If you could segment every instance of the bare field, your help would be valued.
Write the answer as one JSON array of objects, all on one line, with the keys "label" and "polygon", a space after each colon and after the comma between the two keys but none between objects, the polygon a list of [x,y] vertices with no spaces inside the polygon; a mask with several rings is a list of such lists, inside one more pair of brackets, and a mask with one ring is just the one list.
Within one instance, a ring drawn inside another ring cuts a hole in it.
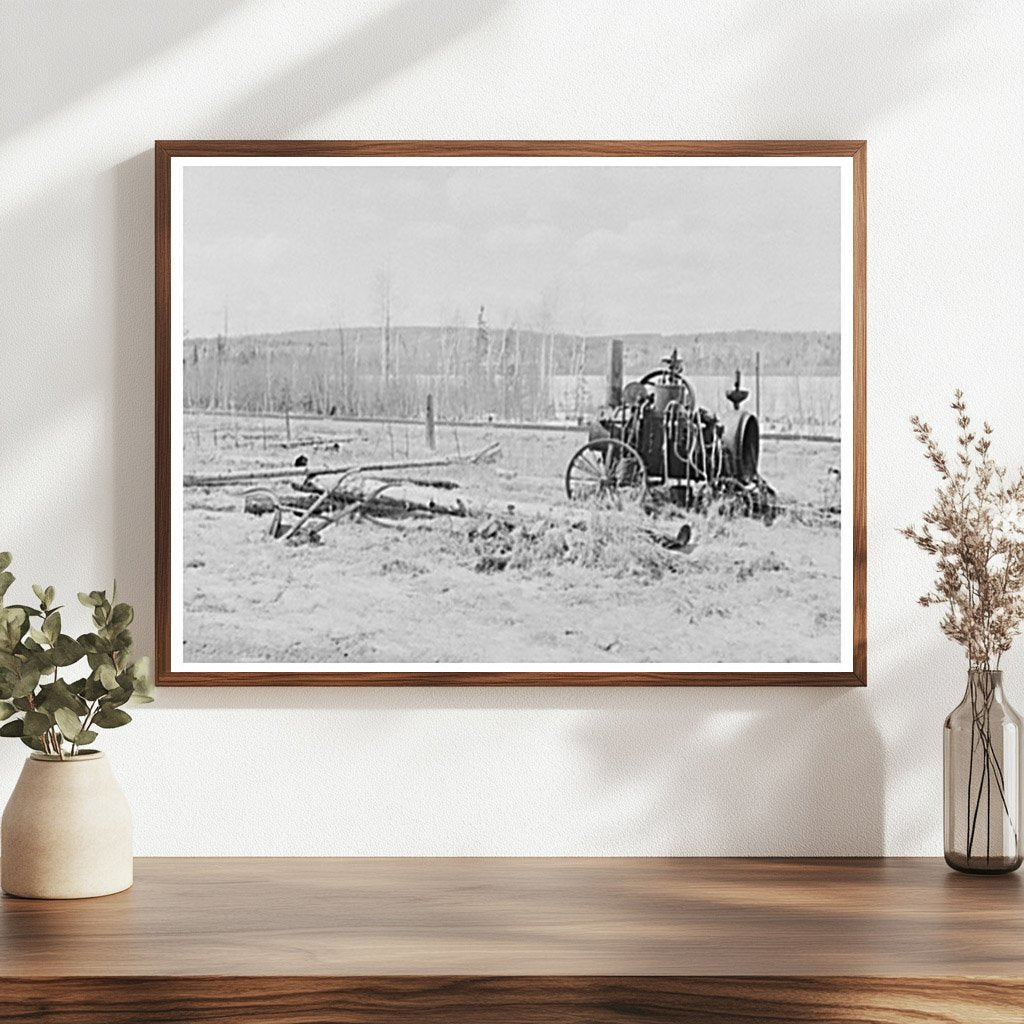
[{"label": "bare field", "polygon": [[[583,529],[566,527],[557,513],[570,507],[561,485],[566,463],[587,436],[573,432],[438,427],[438,454],[465,453],[500,440],[502,456],[494,465],[460,465],[415,473],[460,482],[460,493],[491,512],[521,504],[531,545],[528,555],[501,572],[481,572],[479,544],[470,533],[481,519],[438,517],[417,530],[390,529],[367,522],[344,522],[324,532],[322,544],[294,546],[270,539],[267,520],[242,513],[245,485],[185,489],[183,522],[185,661],[229,663],[574,663],[815,662],[838,661],[840,640],[840,549],[838,528],[784,516],[769,528],[758,521],[714,516],[694,519],[696,545],[688,553],[668,551],[643,537],[644,519],[632,513],[593,513]],[[426,457],[422,431],[418,428],[322,420],[292,423],[292,447],[284,447],[284,421],[188,413],[184,420],[184,472],[193,474],[288,466],[302,453],[317,467]],[[761,471],[785,502],[819,503],[839,452],[836,445],[797,442],[765,442]],[[304,436],[330,442],[314,447],[294,443]],[[541,506],[552,509],[551,518],[535,512]]]}]

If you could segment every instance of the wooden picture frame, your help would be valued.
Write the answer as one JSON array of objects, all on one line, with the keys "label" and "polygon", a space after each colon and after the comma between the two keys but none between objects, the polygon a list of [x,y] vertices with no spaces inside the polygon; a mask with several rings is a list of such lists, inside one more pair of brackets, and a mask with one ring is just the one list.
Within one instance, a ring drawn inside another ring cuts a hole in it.
[{"label": "wooden picture frame", "polygon": [[[155,145],[155,273],[156,351],[155,425],[156,443],[156,660],[158,685],[217,686],[369,685],[378,686],[464,685],[590,686],[767,685],[866,686],[866,495],[865,462],[866,339],[866,142],[854,141],[293,141],[158,141]],[[379,672],[366,663],[354,670],[332,665],[328,670],[247,664],[226,670],[176,657],[176,616],[184,614],[172,593],[183,551],[171,551],[176,502],[172,486],[172,464],[180,482],[181,426],[185,407],[174,408],[175,362],[180,367],[184,354],[180,309],[183,285],[172,277],[181,252],[182,214],[175,169],[205,159],[230,165],[232,161],[349,161],[353,158],[476,161],[499,158],[501,163],[570,158],[580,167],[595,161],[630,167],[634,161],[767,162],[834,161],[843,175],[843,271],[850,285],[844,311],[840,390],[845,388],[840,429],[844,464],[841,542],[844,546],[842,658],[821,669],[790,669],[785,662],[758,670],[706,667],[665,671],[660,664],[621,667],[612,662],[575,671],[571,666],[537,669],[529,662],[437,670],[391,666]]]}]

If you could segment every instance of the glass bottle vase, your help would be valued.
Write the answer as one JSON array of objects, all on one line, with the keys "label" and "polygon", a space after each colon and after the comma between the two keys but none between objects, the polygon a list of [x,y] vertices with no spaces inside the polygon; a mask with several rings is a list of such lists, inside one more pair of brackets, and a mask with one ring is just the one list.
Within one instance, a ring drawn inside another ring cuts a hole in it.
[{"label": "glass bottle vase", "polygon": [[1021,751],[1021,719],[1004,697],[1001,670],[972,669],[968,674],[968,683],[964,698],[944,722],[944,846],[946,862],[954,869],[974,873],[1004,873],[1016,870],[1023,863],[1020,832],[1022,806],[1020,781]]}]

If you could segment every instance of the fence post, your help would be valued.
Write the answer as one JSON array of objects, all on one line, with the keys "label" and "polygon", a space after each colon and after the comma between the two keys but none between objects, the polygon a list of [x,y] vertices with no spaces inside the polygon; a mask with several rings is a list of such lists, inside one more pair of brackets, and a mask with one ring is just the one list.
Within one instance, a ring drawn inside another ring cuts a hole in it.
[{"label": "fence post", "polygon": [[761,415],[761,354],[759,350],[755,353],[755,411],[758,421],[760,421]]},{"label": "fence post", "polygon": [[607,405],[613,408],[622,404],[623,379],[623,340],[614,338],[611,343],[611,356],[607,394]]},{"label": "fence post", "polygon": [[436,448],[434,400],[432,394],[428,394],[426,398],[426,417],[425,421],[426,443],[429,450],[433,452]]}]

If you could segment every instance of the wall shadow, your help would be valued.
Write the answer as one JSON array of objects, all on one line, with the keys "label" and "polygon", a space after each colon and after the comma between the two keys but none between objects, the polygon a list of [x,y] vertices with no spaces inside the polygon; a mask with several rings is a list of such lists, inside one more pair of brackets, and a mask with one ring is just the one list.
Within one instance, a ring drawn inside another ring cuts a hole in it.
[{"label": "wall shadow", "polygon": [[508,6],[510,0],[404,0],[386,8],[314,56],[269,79],[266,83],[208,120],[207,129],[211,137],[235,137],[241,129],[243,137],[249,137],[256,112],[260,138],[289,137],[314,118],[339,109],[361,95],[453,44]]},{"label": "wall shadow", "polygon": [[[158,719],[163,711],[183,708],[221,714],[228,710],[335,715],[339,734],[358,728],[369,736],[405,735],[419,718],[428,731],[439,727],[435,712],[451,712],[446,731],[475,728],[477,711],[541,715],[532,727],[548,738],[537,763],[538,747],[521,722],[507,732],[503,743],[510,781],[525,775],[546,778],[551,802],[564,805],[575,821],[562,837],[562,852],[585,851],[591,855],[871,856],[883,853],[886,843],[886,757],[884,743],[871,712],[869,690],[839,688],[695,687],[677,688],[403,688],[369,688],[163,688],[159,703],[145,710]],[[492,798],[511,807],[524,805],[523,795],[497,790]],[[517,849],[513,835],[494,839],[498,854]],[[394,753],[381,753],[395,770],[404,771]],[[429,738],[420,741],[429,750],[437,742]],[[487,775],[494,765],[480,765]]]},{"label": "wall shadow", "polygon": [[[63,109],[73,106],[81,97],[199,33],[226,13],[243,5],[241,0],[205,0],[200,4],[149,4],[143,13],[137,5],[116,0],[91,0],[87,3],[59,3],[59,28],[35,2],[11,2],[0,4],[0,38],[18,40],[18,45],[5,52],[4,76],[10,81],[33,82],[32,90],[24,92],[25,102],[18,104],[15,90],[0,106],[0,138],[4,138]],[[112,38],[117,38],[117,46],[109,45]]]},{"label": "wall shadow", "polygon": [[884,848],[885,778],[883,745],[862,690],[741,688],[672,692],[652,702],[641,697],[617,713],[588,716],[576,730],[576,742],[593,769],[594,798],[608,805],[599,831],[588,837],[588,845],[611,854],[640,849],[671,855],[802,856],[877,855]]},{"label": "wall shadow", "polygon": [[[737,39],[767,55],[766,64],[739,61],[733,66],[740,79],[740,92],[750,101],[741,107],[756,114],[755,137],[800,138],[864,138],[869,122],[946,85],[947,65],[934,59],[934,47],[964,22],[981,20],[986,12],[947,0],[929,5],[891,5],[869,12],[854,6],[825,8],[811,14],[805,9],[781,7],[770,11],[754,4],[722,34],[723,49],[735,49]],[[763,104],[767,76],[772,94],[786,98],[767,107]],[[898,74],[877,74],[874,69],[898,67]]]}]

